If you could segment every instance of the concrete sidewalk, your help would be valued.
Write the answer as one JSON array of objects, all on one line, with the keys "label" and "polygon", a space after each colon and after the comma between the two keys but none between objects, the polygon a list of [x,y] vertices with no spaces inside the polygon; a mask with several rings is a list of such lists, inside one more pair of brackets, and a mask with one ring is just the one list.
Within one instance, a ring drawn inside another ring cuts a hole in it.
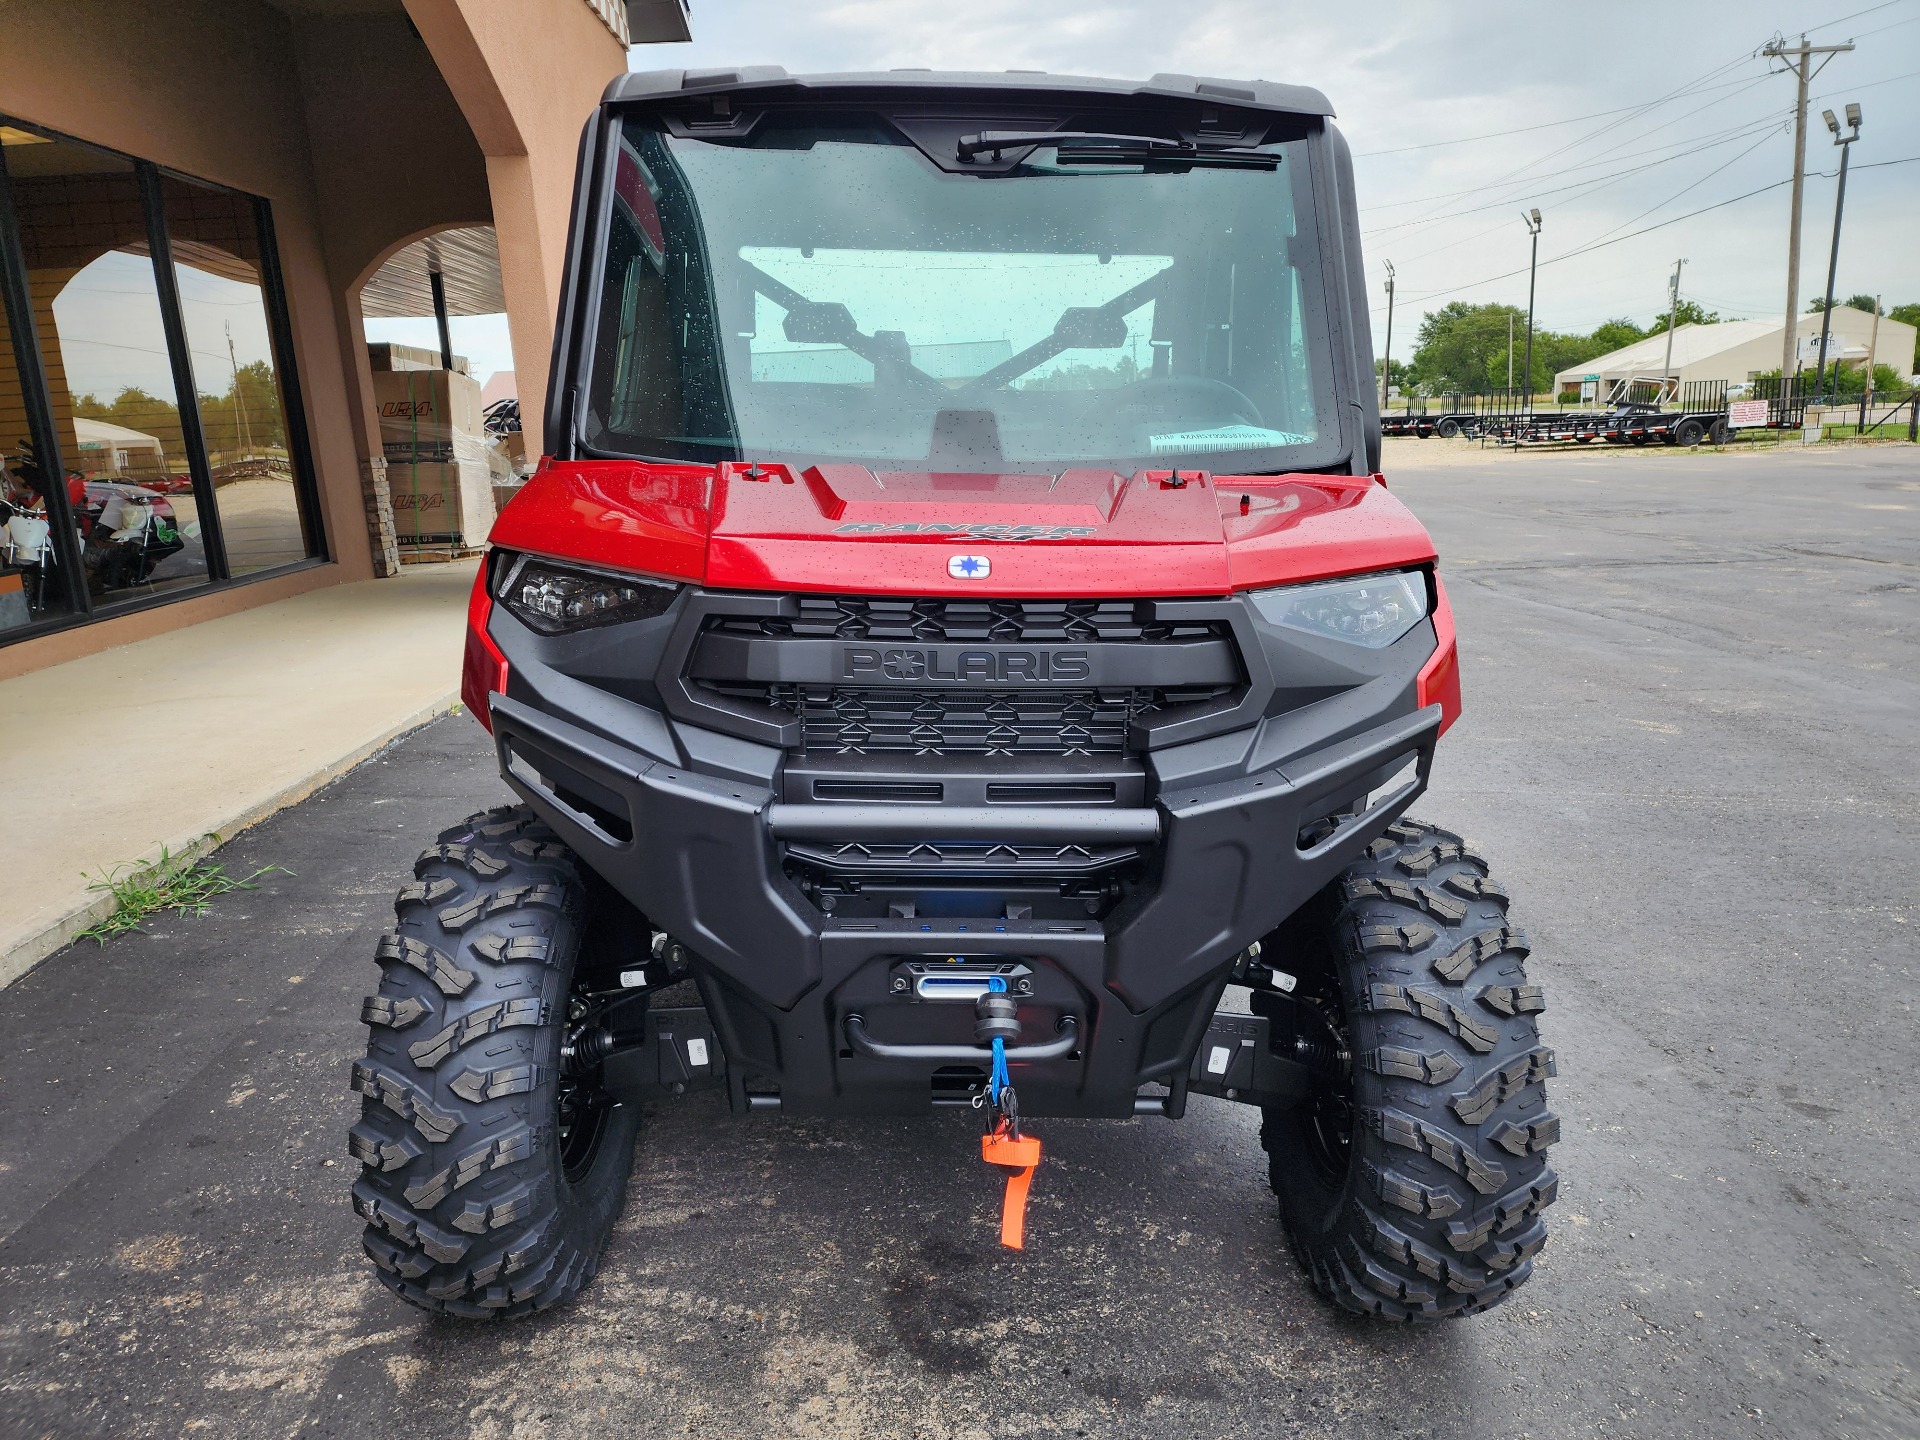
[{"label": "concrete sidewalk", "polygon": [[331,587],[0,682],[0,732],[9,746],[0,852],[8,887],[0,911],[0,987],[9,984],[111,910],[111,898],[88,885],[106,871],[206,848],[209,835],[225,839],[303,797],[395,738],[456,704],[465,606],[477,562],[414,567],[394,579]]}]

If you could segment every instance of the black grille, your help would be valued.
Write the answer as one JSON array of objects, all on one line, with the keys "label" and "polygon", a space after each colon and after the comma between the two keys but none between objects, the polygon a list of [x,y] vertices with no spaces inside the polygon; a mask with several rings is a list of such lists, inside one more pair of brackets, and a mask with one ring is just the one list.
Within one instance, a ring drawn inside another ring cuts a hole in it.
[{"label": "black grille", "polygon": [[1129,724],[1170,705],[1192,703],[1222,694],[1224,690],[1128,689],[1048,692],[869,689],[783,685],[727,685],[714,687],[737,698],[750,699],[799,718],[802,750],[815,754],[856,755],[1092,755],[1124,753]]},{"label": "black grille", "polygon": [[[694,683],[717,696],[800,720],[800,752],[847,756],[1095,756],[1127,753],[1129,727],[1163,710],[1231,697],[1237,687],[1100,686],[1097,679],[1078,688],[963,688],[748,681],[708,666]],[[800,595],[792,600],[797,615],[707,615],[705,632],[759,641],[1031,645],[1142,645],[1232,640],[1231,626],[1221,619],[1157,619],[1160,602],[1148,599],[1063,600],[877,597]]]},{"label": "black grille", "polygon": [[1153,620],[1150,603],[1127,600],[974,600],[801,596],[797,617],[723,617],[712,622],[715,629],[732,634],[823,639],[942,642],[1103,642],[1189,640],[1225,635],[1228,627],[1215,622]]},{"label": "black grille", "polygon": [[1140,847],[923,841],[899,842],[787,843],[786,858],[837,872],[872,872],[895,873],[925,869],[979,873],[1037,872],[1079,874],[1104,870],[1140,858]]}]

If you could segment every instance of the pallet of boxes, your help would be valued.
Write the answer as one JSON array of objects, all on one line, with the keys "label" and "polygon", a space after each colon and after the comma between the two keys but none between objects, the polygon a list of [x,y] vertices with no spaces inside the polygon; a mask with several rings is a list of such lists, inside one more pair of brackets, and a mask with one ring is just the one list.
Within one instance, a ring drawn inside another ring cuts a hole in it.
[{"label": "pallet of boxes", "polygon": [[483,425],[480,385],[461,368],[449,369],[419,364],[422,359],[437,363],[439,356],[397,345],[370,345],[375,396],[399,553],[403,562],[444,561],[480,553],[496,514],[493,486],[499,461]]}]

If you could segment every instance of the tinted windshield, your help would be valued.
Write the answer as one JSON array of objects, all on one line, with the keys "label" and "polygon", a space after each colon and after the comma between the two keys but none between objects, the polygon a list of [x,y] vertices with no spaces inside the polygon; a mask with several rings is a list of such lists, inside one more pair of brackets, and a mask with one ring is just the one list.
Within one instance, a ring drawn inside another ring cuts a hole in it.
[{"label": "tinted windshield", "polygon": [[1296,468],[1327,457],[1335,439],[1304,142],[1275,143],[1198,164],[1036,145],[998,175],[956,173],[937,164],[880,116],[767,116],[745,141],[679,137],[645,116],[626,120],[620,141],[582,437],[593,452],[677,459],[839,460],[950,471],[1049,470],[1104,464],[1126,469],[1183,464],[1242,472]]}]

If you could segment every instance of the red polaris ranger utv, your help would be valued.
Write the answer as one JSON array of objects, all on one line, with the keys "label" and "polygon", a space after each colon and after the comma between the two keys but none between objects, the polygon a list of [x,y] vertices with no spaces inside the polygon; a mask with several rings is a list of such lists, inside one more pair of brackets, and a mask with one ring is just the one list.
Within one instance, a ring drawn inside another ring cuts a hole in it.
[{"label": "red polaris ranger utv", "polygon": [[1407,1322],[1488,1308],[1527,1279],[1557,1184],[1543,1153],[1556,1137],[1522,936],[1484,862],[1452,833],[1404,818],[1460,705],[1453,625],[1428,534],[1384,486],[1349,150],[1313,89],[1162,74],[1140,84],[1033,73],[793,75],[766,69],[628,74],[613,85],[584,136],[539,472],[500,517],[472,603],[463,692],[521,802],[453,825],[420,858],[383,941],[352,1143],[367,1249],[387,1286],[422,1308],[478,1317],[526,1314],[587,1284],[624,1198],[642,1102],[708,1083],[725,1088],[734,1114],[897,1115],[967,1105],[982,1113],[982,1154],[1008,1176],[1001,1239],[1018,1246],[1039,1117],[1182,1117],[1195,1093],[1256,1105],[1286,1235],[1313,1285],[1342,1307]]}]

